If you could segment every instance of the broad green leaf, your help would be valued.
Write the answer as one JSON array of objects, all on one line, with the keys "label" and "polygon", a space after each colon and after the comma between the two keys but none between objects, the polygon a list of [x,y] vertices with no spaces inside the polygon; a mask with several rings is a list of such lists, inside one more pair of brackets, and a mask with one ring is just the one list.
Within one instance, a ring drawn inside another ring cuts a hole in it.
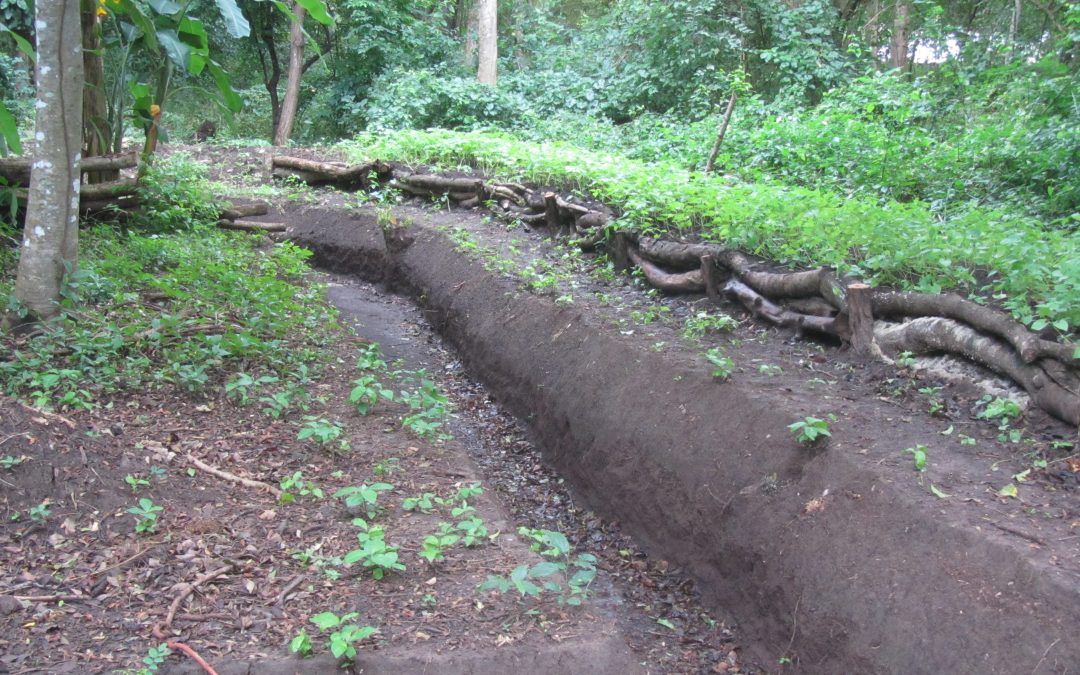
[{"label": "broad green leaf", "polygon": [[22,152],[22,148],[19,136],[17,123],[14,117],[0,100],[0,155],[7,155],[6,149],[10,147],[17,155]]},{"label": "broad green leaf", "polygon": [[157,30],[157,39],[163,47],[166,53],[178,69],[188,70],[189,56],[191,51],[190,47],[181,40],[176,30],[169,29]]},{"label": "broad green leaf", "polygon": [[243,101],[231,86],[231,82],[227,73],[215,61],[209,61],[207,66],[221,95],[226,109],[233,113],[240,112],[243,108]]},{"label": "broad green leaf", "polygon": [[250,24],[234,0],[215,0],[222,18],[230,35],[235,38],[242,38],[250,35]]},{"label": "broad green leaf", "polygon": [[296,0],[296,3],[305,9],[310,16],[318,22],[324,25],[332,25],[333,19],[328,13],[326,4],[324,0]]},{"label": "broad green leaf", "polygon": [[528,572],[528,576],[532,578],[540,578],[553,575],[560,572],[565,568],[562,564],[551,562],[542,562],[533,566]]},{"label": "broad green leaf", "polygon": [[208,36],[204,26],[201,21],[185,17],[181,21],[178,27],[179,38],[186,44],[196,50],[203,51],[207,51],[209,47]]},{"label": "broad green leaf", "polygon": [[1010,483],[999,490],[998,493],[999,496],[1014,498],[1018,498],[1018,490],[1015,484]]},{"label": "broad green leaf", "polygon": [[24,38],[7,27],[4,22],[0,22],[0,33],[7,33],[14,41],[19,50],[32,62],[36,64],[37,56],[32,44]]},{"label": "broad green leaf", "polygon": [[159,46],[156,35],[157,31],[152,20],[144,14],[138,4],[130,0],[122,0],[118,10],[129,17],[149,49],[153,51],[159,51]]},{"label": "broad green leaf", "polygon": [[568,540],[562,533],[553,531],[545,531],[542,538],[543,543],[558,550],[561,555],[565,555],[569,552],[570,548]]},{"label": "broad green leaf", "polygon": [[309,620],[323,630],[326,630],[338,626],[340,622],[340,620],[338,616],[332,612],[325,612],[312,616]]},{"label": "broad green leaf", "polygon": [[931,483],[930,485],[930,489],[933,495],[941,499],[946,499],[952,496],[944,492]]},{"label": "broad green leaf", "polygon": [[664,618],[656,618],[657,625],[658,624],[672,630],[675,630],[675,625],[670,621]]},{"label": "broad green leaf", "polygon": [[182,12],[184,8],[181,4],[172,0],[148,0],[148,4],[159,14],[169,16],[175,16]]}]

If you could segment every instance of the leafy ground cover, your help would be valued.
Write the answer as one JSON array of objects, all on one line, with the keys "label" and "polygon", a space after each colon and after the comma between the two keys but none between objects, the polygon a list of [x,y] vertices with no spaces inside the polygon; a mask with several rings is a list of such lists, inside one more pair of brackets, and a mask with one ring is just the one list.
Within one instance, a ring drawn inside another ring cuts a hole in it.
[{"label": "leafy ground cover", "polygon": [[983,301],[991,299],[1001,302],[1014,316],[1039,330],[1050,325],[1063,334],[1080,322],[1080,311],[1071,300],[1080,293],[1080,233],[1042,227],[1036,220],[993,210],[970,209],[946,220],[936,217],[924,204],[849,198],[827,191],[772,184],[749,183],[689,170],[671,162],[645,162],[580,149],[563,143],[529,143],[505,134],[485,132],[464,133],[432,130],[362,136],[349,147],[355,155],[447,166],[466,165],[495,175],[574,187],[621,210],[617,226],[648,234],[698,238],[737,247],[792,266],[834,265],[840,272],[864,278],[874,284],[893,284],[929,292],[957,289]]}]

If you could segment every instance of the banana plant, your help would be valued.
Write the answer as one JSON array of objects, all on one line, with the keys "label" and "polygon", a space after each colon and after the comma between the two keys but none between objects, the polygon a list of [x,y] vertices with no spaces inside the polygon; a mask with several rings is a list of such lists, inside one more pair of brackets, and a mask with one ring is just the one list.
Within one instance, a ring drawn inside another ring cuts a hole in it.
[{"label": "banana plant", "polygon": [[[207,31],[203,23],[188,12],[192,0],[178,2],[174,0],[99,0],[98,14],[113,27],[111,44],[123,50],[120,59],[120,76],[113,89],[110,118],[115,146],[123,134],[122,102],[127,94],[133,98],[132,117],[144,130],[143,167],[155,150],[161,133],[160,122],[176,70],[196,76],[209,71],[219,95],[217,102],[228,114],[239,112],[244,103],[232,87],[229,75],[211,56]],[[227,31],[234,38],[247,37],[251,28],[235,0],[215,0]],[[129,62],[133,53],[143,52],[152,65],[147,77],[126,82]]]}]

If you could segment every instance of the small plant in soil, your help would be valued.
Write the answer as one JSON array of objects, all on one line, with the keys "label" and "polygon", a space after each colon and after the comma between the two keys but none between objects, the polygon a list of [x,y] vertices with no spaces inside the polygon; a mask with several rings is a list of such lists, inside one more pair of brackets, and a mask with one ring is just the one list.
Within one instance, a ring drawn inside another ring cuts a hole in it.
[{"label": "small plant in soil", "polygon": [[135,675],[148,675],[158,672],[159,667],[163,666],[167,658],[171,655],[172,651],[164,642],[149,648],[146,655],[142,660],[143,667],[137,670],[124,672],[131,672]]},{"label": "small plant in soil", "polygon": [[10,470],[20,465],[30,458],[27,456],[17,456],[7,455],[0,458],[0,467],[6,470]]},{"label": "small plant in soil", "polygon": [[444,553],[446,549],[452,546],[462,539],[460,536],[454,533],[454,528],[450,523],[440,522],[438,532],[427,536],[424,540],[418,555],[423,559],[430,563],[434,563],[445,559]]},{"label": "small plant in soil", "polygon": [[383,386],[374,375],[365,375],[354,381],[354,387],[350,393],[349,400],[361,415],[368,415],[374,408],[379,400],[394,401],[394,391]]},{"label": "small plant in soil", "polygon": [[[554,531],[521,527],[518,532],[523,538],[533,540],[530,549],[549,559],[531,566],[525,565],[518,566],[507,576],[491,575],[479,585],[478,590],[505,593],[512,589],[517,591],[521,597],[539,598],[546,592],[555,594],[559,603],[574,606],[581,605],[588,596],[589,588],[596,575],[596,557],[586,553],[571,556],[569,542],[563,534]],[[557,577],[571,574],[564,588]]]},{"label": "small plant in soil", "polygon": [[284,416],[292,401],[292,397],[289,392],[283,391],[266,396],[260,397],[259,402],[263,404],[262,412],[267,415],[275,419],[279,419]]},{"label": "small plant in soil", "polygon": [[395,457],[387,457],[375,463],[372,468],[372,471],[375,476],[386,476],[390,475],[399,469],[400,458]]},{"label": "small plant in soil", "polygon": [[463,533],[462,542],[465,547],[470,548],[483,544],[491,536],[482,519],[474,516],[459,522],[456,527],[457,530]]},{"label": "small plant in soil", "polygon": [[312,482],[304,479],[301,471],[296,471],[290,476],[286,476],[280,480],[279,485],[282,493],[278,500],[284,504],[295,502],[298,496],[311,496],[317,499],[321,499],[325,496],[323,490],[319,488]]},{"label": "small plant in soil", "polygon": [[343,499],[347,508],[352,510],[363,509],[369,519],[376,517],[380,510],[377,503],[380,493],[393,490],[394,486],[388,483],[378,482],[370,485],[364,484],[342,488],[332,494],[333,498]]},{"label": "small plant in soil", "polygon": [[37,522],[45,521],[50,514],[50,509],[48,501],[44,501],[36,506],[32,506],[29,510],[29,516],[32,521]]},{"label": "small plant in soil", "polygon": [[271,376],[262,376],[255,378],[248,374],[241,372],[225,385],[225,389],[227,397],[236,401],[239,406],[247,406],[251,401],[255,391],[264,385],[269,384],[276,383],[278,378]]},{"label": "small plant in soil", "polygon": [[[360,615],[356,612],[352,612],[339,616],[332,612],[324,612],[309,618],[322,631],[332,631],[327,640],[327,646],[331,654],[345,664],[350,664],[355,658],[357,654],[356,644],[370,637],[377,632],[377,628],[370,626],[362,626],[351,622]],[[290,643],[290,648],[293,652],[306,656],[312,652],[312,645],[310,639],[302,629]]]},{"label": "small plant in soil", "polygon": [[381,372],[386,370],[387,364],[382,355],[379,343],[370,343],[361,349],[357,362],[357,368],[362,371],[376,373]]},{"label": "small plant in soil", "polygon": [[150,481],[137,475],[129,474],[125,476],[125,483],[131,488],[133,492],[138,492],[139,489],[150,486]]},{"label": "small plant in soil", "polygon": [[978,414],[979,418],[998,422],[998,440],[1004,442],[1019,443],[1023,434],[1022,430],[1012,428],[1011,423],[1022,415],[1022,411],[1018,403],[1010,399],[998,398],[986,396],[979,402],[985,404],[985,408]]},{"label": "small plant in soil", "polygon": [[423,513],[429,513],[434,509],[434,505],[435,494],[430,492],[425,492],[418,496],[405,498],[402,502],[402,508],[407,511],[419,511]]},{"label": "small plant in soil", "polygon": [[380,526],[370,525],[362,519],[358,518],[353,520],[354,524],[362,528],[357,537],[361,547],[348,552],[343,559],[343,564],[347,566],[360,562],[364,568],[371,570],[373,577],[377,580],[383,579],[387,573],[395,571],[404,571],[407,567],[399,561],[398,547],[389,545],[385,541],[385,530]]},{"label": "small plant in soil", "polygon": [[903,450],[904,453],[912,455],[915,471],[923,472],[926,470],[928,462],[928,447],[922,444],[917,444],[916,446],[907,448]]},{"label": "small plant in soil", "polygon": [[455,496],[455,499],[464,501],[483,494],[483,489],[480,483],[473,483],[459,488]]},{"label": "small plant in soil", "polygon": [[758,367],[758,372],[764,375],[771,377],[777,376],[783,374],[783,369],[782,367],[770,364],[763,364]]},{"label": "small plant in soil", "polygon": [[709,333],[729,332],[735,329],[739,324],[733,318],[725,314],[718,314],[714,315],[707,312],[699,312],[693,316],[686,319],[682,330],[683,337],[690,340],[699,340]]},{"label": "small plant in soil", "polygon": [[137,506],[129,508],[127,512],[137,517],[136,520],[135,532],[142,534],[151,534],[156,531],[158,519],[158,514],[163,511],[163,507],[156,505],[150,498],[140,498]]},{"label": "small plant in soil", "polygon": [[798,442],[804,445],[811,446],[816,444],[825,438],[831,437],[831,433],[829,429],[829,425],[826,420],[810,416],[808,416],[795,422],[788,426],[789,431],[793,434]]},{"label": "small plant in soil", "polygon": [[727,380],[733,372],[734,364],[732,359],[724,354],[719,348],[711,348],[705,353],[705,357],[712,366],[711,375],[714,379]]},{"label": "small plant in soil", "polygon": [[305,421],[297,436],[297,440],[304,440],[311,439],[323,446],[329,445],[332,441],[340,439],[339,446],[343,452],[349,449],[348,440],[340,438],[344,431],[341,425],[314,415],[308,415],[303,417]]}]

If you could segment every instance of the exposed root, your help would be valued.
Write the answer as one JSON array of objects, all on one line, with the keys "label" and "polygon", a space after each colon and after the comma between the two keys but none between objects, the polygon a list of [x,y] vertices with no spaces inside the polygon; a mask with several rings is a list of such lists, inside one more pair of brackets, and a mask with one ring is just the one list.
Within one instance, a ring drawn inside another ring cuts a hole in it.
[{"label": "exposed root", "polygon": [[204,671],[208,675],[217,675],[217,671],[191,647],[184,643],[173,640],[165,636],[159,626],[155,624],[152,628],[152,633],[155,638],[164,642],[169,649],[182,652],[198,664]]},{"label": "exposed root", "polygon": [[723,288],[725,295],[737,300],[753,314],[758,317],[778,326],[792,328],[800,333],[806,329],[835,336],[847,341],[850,336],[845,322],[839,320],[835,317],[826,317],[804,314],[785,309],[768,300],[746,284],[735,278],[730,278]]}]

